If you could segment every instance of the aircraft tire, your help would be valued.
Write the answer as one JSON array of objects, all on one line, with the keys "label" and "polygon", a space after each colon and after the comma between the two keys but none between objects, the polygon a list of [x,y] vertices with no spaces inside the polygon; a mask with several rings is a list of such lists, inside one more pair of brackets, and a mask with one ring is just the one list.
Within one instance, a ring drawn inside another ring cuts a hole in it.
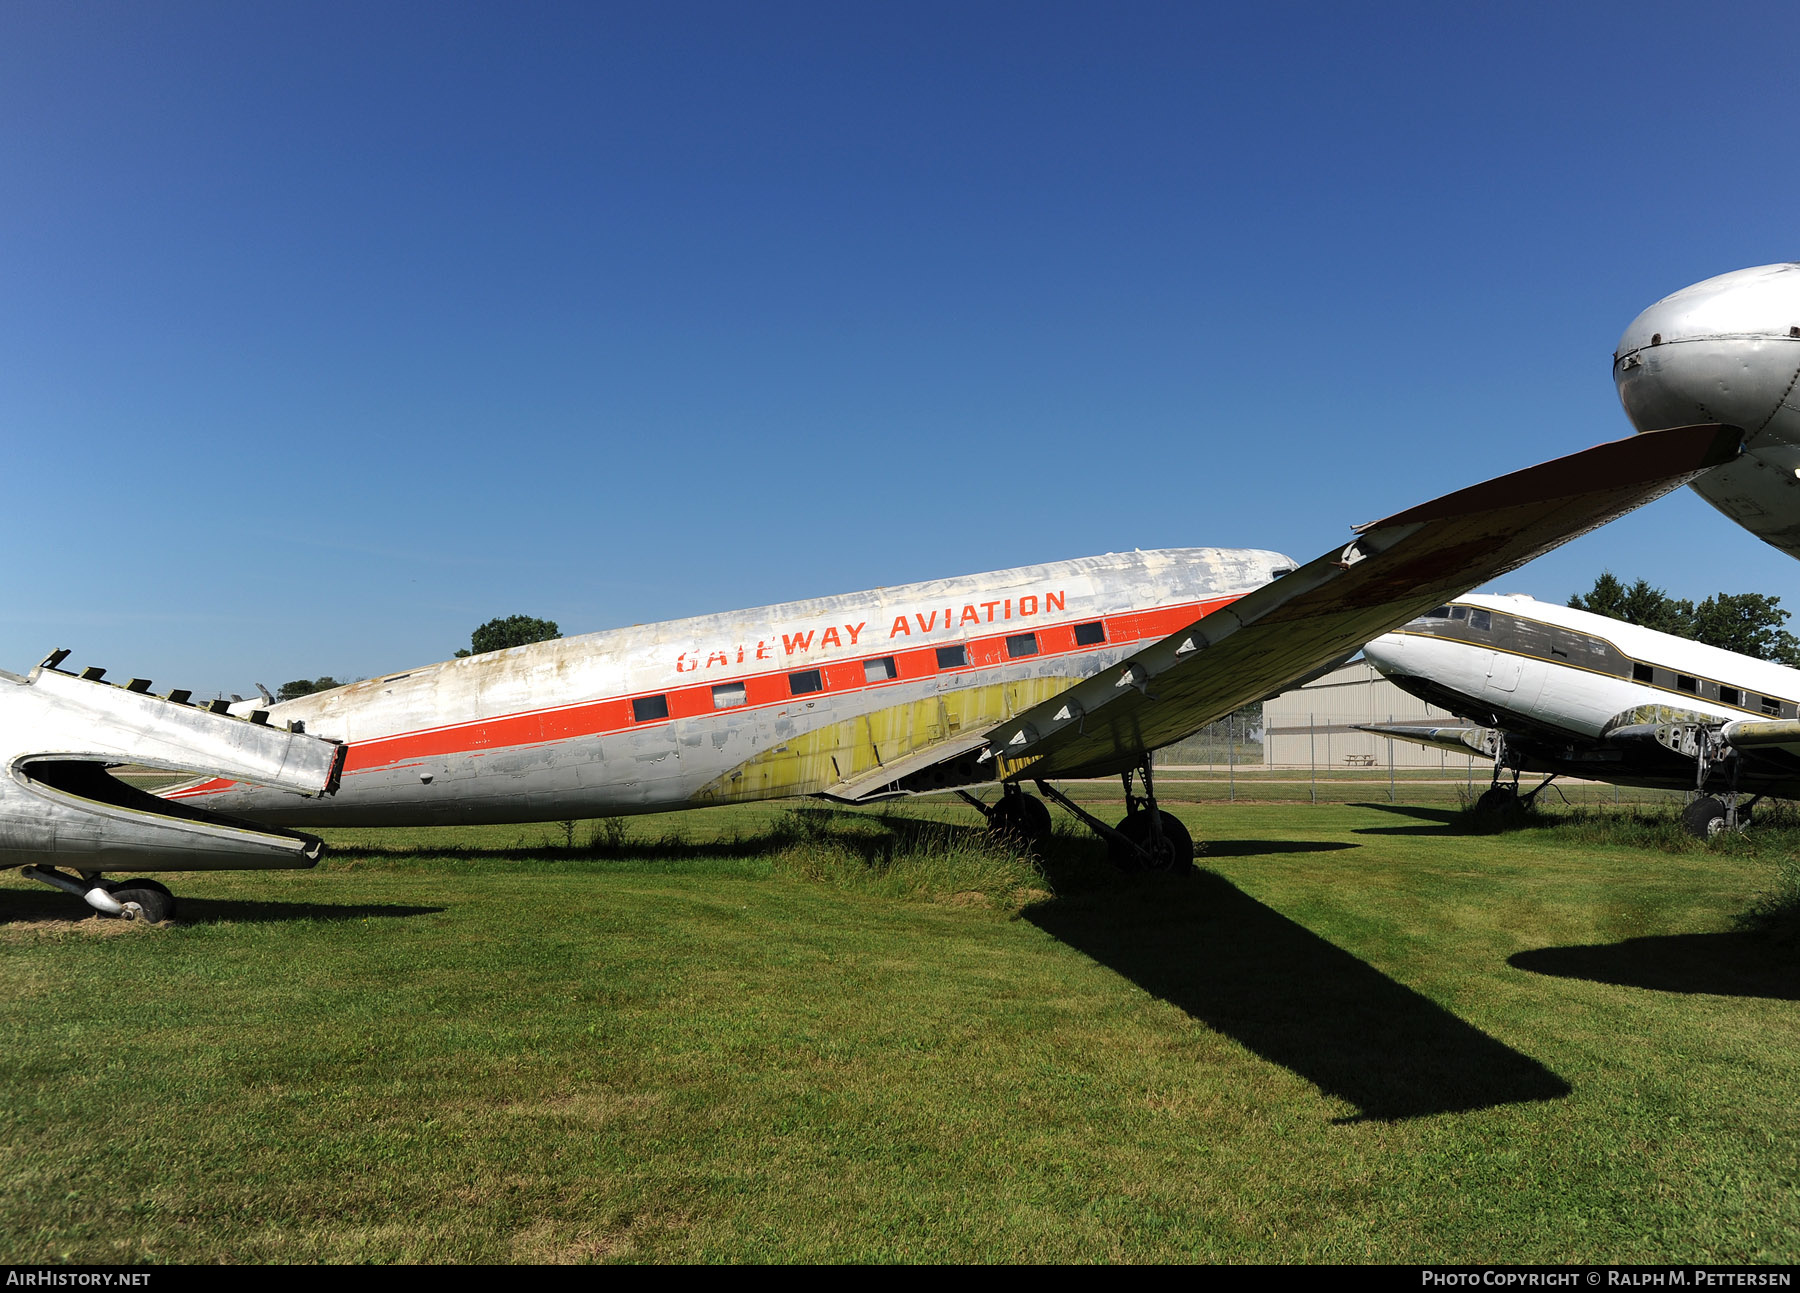
[{"label": "aircraft tire", "polygon": [[1509,811],[1517,802],[1516,792],[1509,787],[1494,786],[1482,794],[1476,803],[1476,812],[1488,814],[1499,814]]},{"label": "aircraft tire", "polygon": [[154,880],[135,879],[111,888],[112,897],[127,909],[123,918],[157,924],[172,918],[175,912],[175,900],[166,888]]},{"label": "aircraft tire", "polygon": [[1005,795],[995,806],[989,821],[990,830],[997,835],[1010,834],[1030,848],[1047,841],[1053,831],[1050,810],[1042,801],[1029,794]]},{"label": "aircraft tire", "polygon": [[1113,849],[1114,863],[1126,869],[1143,868],[1157,873],[1186,874],[1193,870],[1195,851],[1191,836],[1184,824],[1170,813],[1157,809],[1162,838],[1160,850],[1153,844],[1150,811],[1131,813],[1119,823],[1116,829],[1140,848],[1151,855],[1147,864],[1141,855],[1122,849]]},{"label": "aircraft tire", "polygon": [[1697,800],[1683,810],[1683,822],[1689,832],[1699,838],[1708,839],[1727,830],[1724,804],[1716,797],[1707,796]]}]

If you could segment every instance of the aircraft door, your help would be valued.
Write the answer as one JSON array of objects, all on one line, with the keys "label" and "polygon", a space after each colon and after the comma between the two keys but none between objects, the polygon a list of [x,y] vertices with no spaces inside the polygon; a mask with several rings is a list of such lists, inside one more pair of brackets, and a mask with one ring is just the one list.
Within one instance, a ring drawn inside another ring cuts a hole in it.
[{"label": "aircraft door", "polygon": [[1520,678],[1521,664],[1519,657],[1506,653],[1495,652],[1491,654],[1488,676],[1488,688],[1510,694],[1514,691]]}]

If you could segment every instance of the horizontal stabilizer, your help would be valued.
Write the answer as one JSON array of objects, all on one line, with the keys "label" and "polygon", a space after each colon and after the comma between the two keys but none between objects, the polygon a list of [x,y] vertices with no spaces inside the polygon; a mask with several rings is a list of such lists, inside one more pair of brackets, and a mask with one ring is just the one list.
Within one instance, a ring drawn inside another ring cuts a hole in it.
[{"label": "horizontal stabilizer", "polygon": [[1466,754],[1471,752],[1492,759],[1496,751],[1498,734],[1495,730],[1463,723],[1443,724],[1417,724],[1381,723],[1356,726],[1357,730],[1437,748],[1443,748]]},{"label": "horizontal stabilizer", "polygon": [[178,690],[157,697],[140,678],[119,686],[103,680],[104,670],[91,667],[77,675],[57,668],[67,653],[60,651],[26,676],[0,675],[0,792],[0,865],[69,866],[79,872],[307,867],[317,862],[324,845],[314,837],[244,822],[153,795],[110,774],[121,764],[233,777],[312,796],[335,793],[348,747],[271,724],[266,710],[241,718],[223,713],[223,701],[204,707],[189,703],[190,693]]}]

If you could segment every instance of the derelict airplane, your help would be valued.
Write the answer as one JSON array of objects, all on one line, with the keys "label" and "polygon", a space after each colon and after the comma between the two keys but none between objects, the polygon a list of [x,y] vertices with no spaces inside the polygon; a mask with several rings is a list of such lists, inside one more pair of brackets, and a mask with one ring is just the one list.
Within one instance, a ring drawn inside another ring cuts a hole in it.
[{"label": "derelict airplane", "polygon": [[[1683,813],[1689,830],[1704,837],[1747,821],[1748,810],[1763,796],[1800,797],[1800,671],[1577,609],[1518,596],[1468,595],[1441,607],[1365,645],[1365,656],[1383,675],[1407,692],[1478,724],[1391,723],[1366,725],[1363,730],[1494,759],[1494,782],[1481,803],[1498,808],[1516,797],[1520,772],[1548,774],[1542,787],[1562,774],[1620,784],[1700,792]],[[1500,778],[1510,767],[1514,776],[1510,788]]]},{"label": "derelict airplane", "polygon": [[[562,820],[807,795],[848,803],[1000,783],[1001,797],[983,808],[992,823],[1035,835],[1048,826],[1048,810],[1022,790],[1028,779],[1104,837],[1123,863],[1189,868],[1194,846],[1181,822],[1156,806],[1149,755],[1247,702],[1275,693],[1462,590],[1507,571],[1737,456],[1739,429],[1709,425],[1674,429],[1603,445],[1474,486],[1358,528],[1354,540],[1302,566],[1275,552],[1202,548],[1116,554],[561,639],[424,666],[264,708],[255,701],[229,707],[270,732],[269,718],[345,745],[336,795],[299,798],[292,785],[246,770],[195,766],[215,774],[164,792],[169,815],[280,826],[455,824]],[[90,778],[71,790],[42,775],[54,762],[117,763],[68,734],[60,757],[27,727],[0,756],[12,773],[10,834],[0,833],[0,857],[12,864],[58,861],[29,814],[36,799],[90,815],[111,810]],[[1115,828],[1072,804],[1045,779],[1121,774],[1129,811]],[[79,879],[37,866],[28,873],[95,899],[101,877],[75,856]],[[165,851],[145,850],[125,865],[171,871],[189,866]],[[317,856],[290,850],[243,866],[308,866]],[[26,680],[37,686],[58,669],[55,657]]]},{"label": "derelict airplane", "polygon": [[[153,696],[148,680],[134,678],[120,685],[104,682],[105,669],[85,668],[79,675],[58,668],[68,652],[53,653],[26,677],[0,672],[0,805],[0,865],[24,867],[24,874],[80,896],[102,913],[156,922],[174,912],[169,891],[153,880],[106,881],[104,872],[122,870],[190,870],[312,866],[323,853],[322,842],[311,836],[188,809],[144,792],[106,773],[121,763],[245,778],[296,795],[329,795],[336,790],[346,753],[340,744],[269,723],[267,711],[243,717],[227,715],[224,702],[193,703],[187,690]],[[55,869],[59,865],[73,867],[75,876]]]},{"label": "derelict airplane", "polygon": [[1613,357],[1613,374],[1620,400],[1633,425],[1641,431],[1700,422],[1728,423],[1745,429],[1745,452],[1741,458],[1695,481],[1692,488],[1716,508],[1776,548],[1800,558],[1800,263],[1782,263],[1739,270],[1695,283],[1649,306],[1628,326]]}]

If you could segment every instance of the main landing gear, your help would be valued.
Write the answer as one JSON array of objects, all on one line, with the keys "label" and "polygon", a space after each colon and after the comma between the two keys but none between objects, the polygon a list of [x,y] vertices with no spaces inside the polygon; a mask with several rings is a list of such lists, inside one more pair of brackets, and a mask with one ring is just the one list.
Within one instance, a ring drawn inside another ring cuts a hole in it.
[{"label": "main landing gear", "polygon": [[176,905],[171,892],[157,881],[141,878],[124,881],[106,881],[99,872],[79,872],[73,876],[49,867],[30,866],[22,868],[23,875],[80,897],[98,912],[123,919],[154,924],[173,918]]},{"label": "main landing gear", "polygon": [[[1694,752],[1696,759],[1695,799],[1683,811],[1683,825],[1692,834],[1702,839],[1708,839],[1728,831],[1742,830],[1750,826],[1753,808],[1765,796],[1759,792],[1740,805],[1738,782],[1743,761],[1724,738],[1721,730],[1713,728],[1697,735]],[[1726,768],[1726,788],[1723,794],[1707,794],[1708,781],[1717,782],[1716,773],[1722,765]]]},{"label": "main landing gear", "polygon": [[[1500,815],[1529,811],[1538,795],[1552,784],[1558,774],[1552,773],[1533,789],[1521,796],[1519,788],[1521,770],[1517,764],[1509,764],[1506,741],[1503,733],[1494,754],[1494,774],[1489,789],[1480,796],[1475,805],[1476,811],[1483,814]],[[1510,784],[1502,784],[1502,777],[1510,768],[1511,776]]]},{"label": "main landing gear", "polygon": [[985,815],[990,831],[997,835],[1009,836],[1028,847],[1038,847],[1048,840],[1052,832],[1052,824],[1049,810],[1042,801],[1027,794],[1015,783],[1006,783],[1000,800],[990,805],[964,790],[957,790],[957,794]]},{"label": "main landing gear", "polygon": [[1752,824],[1752,810],[1763,796],[1759,794],[1740,806],[1735,790],[1719,796],[1703,795],[1687,805],[1682,814],[1684,827],[1692,834],[1701,839],[1708,839],[1728,831],[1745,829]]},{"label": "main landing gear", "polygon": [[[1044,780],[1034,783],[1041,794],[1065,808],[1107,842],[1110,860],[1121,869],[1183,874],[1191,872],[1196,851],[1190,834],[1180,819],[1156,806],[1149,757],[1122,775],[1128,814],[1115,826],[1107,825]],[[955,793],[983,813],[992,832],[1012,836],[1032,848],[1041,845],[1051,835],[1051,816],[1043,802],[1024,792],[1017,783],[1005,783],[1001,799],[990,805],[963,789]],[[1133,777],[1141,778],[1142,793],[1133,793]]]},{"label": "main landing gear", "polygon": [[[1190,833],[1178,818],[1156,806],[1151,761],[1147,755],[1139,765],[1121,774],[1128,814],[1114,827],[1105,824],[1043,780],[1036,783],[1040,792],[1063,806],[1107,842],[1110,859],[1123,870],[1143,869],[1160,873],[1185,874],[1192,872],[1195,850]],[[1133,793],[1133,776],[1141,778],[1142,794]]]}]

